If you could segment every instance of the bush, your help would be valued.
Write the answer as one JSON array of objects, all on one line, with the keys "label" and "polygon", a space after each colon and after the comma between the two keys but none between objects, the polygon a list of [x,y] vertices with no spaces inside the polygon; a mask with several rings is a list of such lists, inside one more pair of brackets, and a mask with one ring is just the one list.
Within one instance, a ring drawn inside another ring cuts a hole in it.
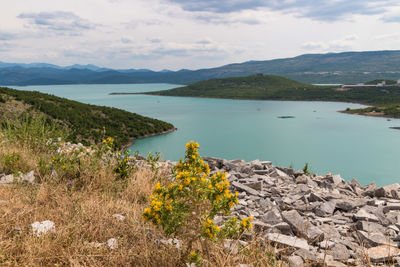
[{"label": "bush", "polygon": [[165,184],[157,183],[153,193],[150,198],[151,202],[149,207],[144,210],[143,217],[144,221],[149,221],[163,230],[166,235],[178,236],[187,241],[184,255],[184,259],[188,259],[197,264],[199,257],[196,251],[191,250],[195,246],[200,247],[203,252],[207,250],[207,242],[216,240],[225,237],[227,233],[238,236],[246,230],[251,228],[251,217],[242,220],[234,219],[227,223],[221,228],[214,223],[215,216],[219,214],[229,215],[232,207],[238,202],[237,193],[234,194],[230,192],[226,174],[220,172],[210,175],[210,170],[208,164],[204,163],[198,152],[199,144],[192,141],[186,145],[186,154],[183,162],[181,159],[174,169],[173,179],[165,182]]}]

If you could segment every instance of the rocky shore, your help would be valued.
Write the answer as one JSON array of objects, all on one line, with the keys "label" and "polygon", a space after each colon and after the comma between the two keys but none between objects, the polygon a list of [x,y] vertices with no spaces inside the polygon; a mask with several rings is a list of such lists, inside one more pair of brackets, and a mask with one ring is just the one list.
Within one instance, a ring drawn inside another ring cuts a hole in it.
[{"label": "rocky shore", "polygon": [[[400,184],[395,184],[382,187],[378,187],[373,183],[363,187],[356,179],[346,183],[339,175],[328,174],[324,176],[319,176],[281,167],[274,167],[270,162],[234,160],[230,161],[211,157],[203,157],[209,164],[212,172],[227,171],[232,190],[239,192],[239,204],[233,208],[233,214],[241,217],[254,216],[254,234],[263,240],[277,246],[282,255],[292,266],[301,266],[305,264],[319,264],[327,266],[352,266],[391,265],[400,264],[400,197]],[[219,217],[216,223],[223,218]]]}]

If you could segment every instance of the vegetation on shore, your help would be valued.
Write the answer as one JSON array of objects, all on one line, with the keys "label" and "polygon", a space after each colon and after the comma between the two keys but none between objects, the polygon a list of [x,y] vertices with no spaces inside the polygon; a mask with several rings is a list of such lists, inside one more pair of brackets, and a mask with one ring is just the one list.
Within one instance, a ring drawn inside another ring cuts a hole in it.
[{"label": "vegetation on shore", "polygon": [[400,86],[369,87],[340,88],[329,86],[315,86],[297,82],[283,77],[258,74],[245,77],[238,77],[219,79],[213,79],[199,82],[183,87],[163,91],[151,92],[145,94],[172,96],[202,97],[236,99],[273,100],[312,101],[331,101],[361,103],[373,106],[365,109],[349,110],[345,112],[369,115],[372,110],[375,110],[375,115],[379,115],[391,117],[400,118]]},{"label": "vegetation on shore", "polygon": [[[43,113],[48,119],[48,123],[52,124],[57,123],[62,125],[70,130],[67,139],[73,142],[81,142],[84,144],[89,144],[98,143],[105,136],[114,136],[116,145],[121,146],[129,142],[130,138],[137,138],[148,135],[155,134],[174,129],[172,124],[155,119],[150,118],[116,108],[86,104],[51,95],[33,91],[23,91],[0,87],[0,109],[3,111],[0,115],[0,121],[4,121],[14,114],[14,116],[26,117],[35,112]],[[16,113],[16,106],[20,107]]]},{"label": "vegetation on shore", "polygon": [[[180,195],[177,191],[173,202],[159,204],[149,199],[154,190],[161,196],[161,185],[171,180],[172,168],[155,161],[150,157],[145,161],[135,158],[127,159],[123,153],[118,154],[112,138],[107,138],[100,143],[89,147],[69,145],[56,139],[66,140],[70,133],[60,125],[49,126],[41,116],[34,116],[28,121],[10,121],[7,127],[0,129],[0,173],[11,174],[20,172],[25,173],[33,170],[35,175],[35,183],[14,183],[0,186],[0,266],[184,266],[188,261],[205,266],[237,266],[241,264],[249,264],[253,266],[280,266],[273,253],[274,247],[266,247],[255,240],[249,240],[247,247],[239,247],[237,255],[225,250],[223,241],[201,238],[201,244],[191,242],[190,235],[169,236],[159,229],[144,222],[142,216],[148,206],[154,209],[154,217],[157,223],[156,213],[162,210],[160,220],[166,220],[167,212],[165,204],[170,204],[173,216],[182,216],[174,220],[180,224],[171,226],[187,227],[183,216],[187,203],[179,203]],[[49,219],[55,226],[54,231],[37,235],[29,226],[36,221],[41,222]],[[193,185],[186,185],[184,191],[191,201],[197,201],[194,196],[201,195],[200,203],[208,203],[200,191],[190,191]],[[200,234],[217,231],[215,226],[202,224]],[[190,213],[188,219],[197,223],[202,217]],[[243,220],[240,227],[250,228],[249,220]],[[185,165],[184,173],[198,165]],[[214,189],[207,191],[217,197],[217,184]],[[216,204],[214,212],[220,207],[217,201],[210,198]],[[168,220],[161,221],[167,227]],[[187,249],[189,244],[192,250],[188,253]],[[196,163],[200,163],[200,158],[195,158]],[[108,240],[113,240],[112,245],[108,244]],[[221,201],[226,202],[225,198],[221,197]]]}]

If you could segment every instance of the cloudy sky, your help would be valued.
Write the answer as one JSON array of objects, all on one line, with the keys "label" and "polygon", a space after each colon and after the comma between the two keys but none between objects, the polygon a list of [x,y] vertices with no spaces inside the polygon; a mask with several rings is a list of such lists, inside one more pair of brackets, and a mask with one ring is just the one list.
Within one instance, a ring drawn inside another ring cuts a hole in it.
[{"label": "cloudy sky", "polygon": [[0,62],[43,62],[61,65],[80,64],[94,64],[105,67],[118,68],[149,68],[155,70],[167,69],[176,70],[183,68],[193,69],[214,67],[230,63],[252,60],[261,60],[295,56],[306,53],[378,50],[400,50],[400,0],[395,0],[34,0],[0,0]]}]

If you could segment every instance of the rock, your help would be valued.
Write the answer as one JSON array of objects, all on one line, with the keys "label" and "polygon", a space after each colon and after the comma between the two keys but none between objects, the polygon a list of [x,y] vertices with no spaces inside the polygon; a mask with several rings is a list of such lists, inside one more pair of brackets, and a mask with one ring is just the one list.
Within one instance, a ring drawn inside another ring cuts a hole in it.
[{"label": "rock", "polygon": [[295,180],[297,184],[307,184],[308,178],[306,175],[300,175],[302,176],[298,176]]},{"label": "rock", "polygon": [[303,266],[304,262],[302,258],[299,256],[293,255],[288,257],[288,262],[290,267],[299,267]]},{"label": "rock", "polygon": [[392,210],[400,210],[400,203],[387,203],[387,205],[383,207],[383,212],[386,213]]},{"label": "rock", "polygon": [[340,244],[335,244],[327,253],[332,256],[334,260],[345,261],[350,258],[350,253],[346,247],[346,246],[343,245],[339,243]]},{"label": "rock", "polygon": [[325,266],[328,267],[347,267],[349,266],[345,264],[337,261],[331,260],[329,260],[325,262]]},{"label": "rock", "polygon": [[109,249],[112,250],[117,249],[118,247],[118,243],[117,239],[113,238],[109,238],[111,239],[108,239],[106,243]]},{"label": "rock", "polygon": [[112,217],[121,221],[123,221],[127,218],[126,217],[120,214],[113,214]]},{"label": "rock", "polygon": [[286,222],[282,222],[277,224],[276,223],[273,227],[273,228],[278,230],[283,234],[290,235],[294,234],[293,233],[290,226]]},{"label": "rock", "polygon": [[282,212],[282,216],[285,221],[292,227],[293,231],[297,233],[299,236],[307,238],[309,241],[313,242],[323,240],[324,236],[324,233],[316,227],[309,222],[304,220],[296,210],[290,210],[292,211],[288,211]]},{"label": "rock", "polygon": [[43,234],[51,233],[55,233],[56,231],[54,222],[47,220],[40,222],[37,221],[31,224],[30,226],[33,232],[36,236],[40,236]]},{"label": "rock", "polygon": [[379,221],[378,217],[373,214],[367,212],[365,209],[361,208],[354,216],[355,220],[361,221],[360,220],[371,222],[379,222]]},{"label": "rock", "polygon": [[[320,226],[319,225],[319,229],[324,232],[324,235],[325,239],[330,239],[335,240],[340,239],[341,236],[337,229],[334,226],[326,224],[324,224]],[[323,240],[322,242],[324,242]]]},{"label": "rock", "polygon": [[234,255],[238,254],[239,250],[239,248],[237,242],[234,241],[229,239],[225,239],[227,240],[224,240],[224,247],[227,252],[233,255]]},{"label": "rock", "polygon": [[262,182],[256,182],[252,183],[248,183],[245,185],[251,188],[258,191],[262,191],[262,188],[263,190]]},{"label": "rock", "polygon": [[299,238],[285,235],[281,234],[273,233],[267,233],[265,237],[270,241],[278,243],[284,245],[296,248],[309,250],[309,246],[306,240]]},{"label": "rock", "polygon": [[358,188],[362,188],[362,186],[358,181],[356,178],[354,178],[348,183],[353,189]]},{"label": "rock", "polygon": [[384,245],[380,245],[382,246],[378,246],[367,249],[367,254],[372,262],[375,263],[384,263],[390,261],[393,257],[397,257],[400,256],[400,249],[397,248]]},{"label": "rock", "polygon": [[397,244],[389,240],[391,239],[387,237],[380,233],[367,233],[363,231],[359,230],[355,233],[357,233],[358,237],[360,240],[364,245],[364,246],[368,248],[383,245],[397,247]]},{"label": "rock", "polygon": [[309,201],[312,202],[325,202],[325,201],[321,196],[316,193],[312,192],[308,198]]},{"label": "rock", "polygon": [[336,207],[336,201],[332,200],[331,201],[322,203],[315,209],[315,213],[316,215],[321,217],[328,216],[332,215]]},{"label": "rock", "polygon": [[330,181],[328,182],[335,184],[333,185],[337,185],[340,184],[344,182],[340,175],[336,174],[338,175],[330,175],[326,176],[325,180]]},{"label": "rock", "polygon": [[399,195],[397,190],[392,189],[391,192],[391,194],[392,198],[397,199],[399,199]]},{"label": "rock", "polygon": [[358,221],[356,225],[357,230],[361,230],[368,233],[384,233],[385,229],[386,228],[377,223],[364,221]]},{"label": "rock", "polygon": [[363,196],[368,196],[373,197],[375,193],[375,191],[377,187],[375,183],[373,182],[369,184],[364,188]]},{"label": "rock", "polygon": [[5,184],[9,184],[14,182],[14,175],[12,174],[8,175],[5,175],[0,178],[0,185]]},{"label": "rock", "polygon": [[344,200],[338,200],[336,204],[336,208],[337,208],[344,211],[349,212],[358,207],[361,207],[365,205],[367,201],[362,200],[358,199],[354,200],[350,199],[346,199]]},{"label": "rock", "polygon": [[260,219],[265,223],[273,225],[277,224],[281,222],[282,222],[282,217],[278,209],[274,208],[263,215]]},{"label": "rock", "polygon": [[182,246],[182,241],[178,239],[174,238],[170,238],[168,239],[159,239],[155,240],[155,243],[161,243],[161,244],[174,246],[178,249],[180,249]]},{"label": "rock", "polygon": [[375,197],[387,197],[391,196],[391,190],[398,190],[400,187],[400,185],[397,183],[394,184],[382,187],[375,189],[374,193]]},{"label": "rock", "polygon": [[21,180],[22,182],[26,182],[32,184],[36,181],[35,180],[34,171],[30,171],[30,172],[23,176]]},{"label": "rock", "polygon": [[249,187],[238,182],[232,182],[231,185],[240,191],[244,191],[250,194],[255,195],[259,195],[259,192]]}]

